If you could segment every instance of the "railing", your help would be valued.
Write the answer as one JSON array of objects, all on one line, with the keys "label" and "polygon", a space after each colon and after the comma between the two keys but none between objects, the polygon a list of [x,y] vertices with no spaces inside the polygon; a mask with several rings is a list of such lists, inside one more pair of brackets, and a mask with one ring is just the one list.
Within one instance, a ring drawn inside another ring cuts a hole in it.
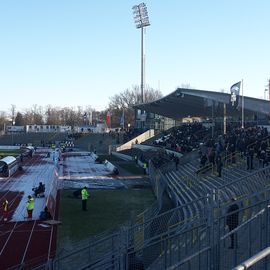
[{"label": "railing", "polygon": [[[130,252],[135,257],[140,257],[142,262],[144,263],[144,267],[150,270],[177,269],[177,270],[200,269],[228,270],[233,268],[240,262],[252,256],[265,247],[269,245],[270,221],[269,216],[270,212],[269,207],[269,200],[243,208],[238,211],[239,219],[239,226],[232,231],[228,231],[226,224],[227,213],[209,221],[207,226],[203,225],[199,225],[184,231],[178,231],[161,235],[159,239],[156,238],[142,246],[142,249]],[[229,249],[232,234],[236,240],[235,249]],[[250,211],[251,218],[245,221],[245,212]],[[265,270],[270,269],[265,266]],[[215,211],[215,206],[212,210]]]},{"label": "railing", "polygon": [[[255,265],[259,262],[264,259],[270,255],[270,247],[268,247],[263,250],[250,258],[234,268],[233,270],[245,270],[250,268]],[[265,266],[265,270],[269,269],[269,264],[270,266],[269,260],[264,262]]]},{"label": "railing", "polygon": [[[64,256],[56,257],[53,262],[53,269],[78,269],[78,263],[81,265],[89,265],[89,263],[93,264],[100,263],[104,258],[108,256],[108,254],[112,254],[116,253],[122,249],[121,244],[125,242],[120,238],[123,236],[120,231],[112,235],[109,235],[97,241],[93,242],[89,242],[88,245],[81,248],[68,253]],[[113,260],[113,256],[111,259]]]},{"label": "railing", "polygon": [[143,133],[136,137],[124,144],[116,148],[116,151],[123,151],[121,150],[131,149],[132,147],[132,145],[136,144],[136,142],[140,143],[143,142],[148,139],[153,137],[154,135],[154,131],[153,129],[149,129],[149,130]]}]

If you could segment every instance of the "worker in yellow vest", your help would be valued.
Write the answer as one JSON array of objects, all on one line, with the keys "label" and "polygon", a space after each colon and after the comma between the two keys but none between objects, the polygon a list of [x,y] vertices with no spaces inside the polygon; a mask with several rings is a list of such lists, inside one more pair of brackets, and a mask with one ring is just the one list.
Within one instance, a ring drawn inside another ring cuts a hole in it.
[{"label": "worker in yellow vest", "polygon": [[143,165],[143,169],[145,176],[147,173],[147,163],[145,161]]},{"label": "worker in yellow vest", "polygon": [[7,199],[4,199],[3,206],[3,218],[5,222],[8,220],[8,215],[9,207],[9,203]]},{"label": "worker in yellow vest", "polygon": [[85,211],[87,211],[87,200],[89,196],[89,194],[87,190],[87,189],[86,185],[81,191],[82,206],[82,210]]},{"label": "worker in yellow vest", "polygon": [[34,199],[33,197],[29,195],[28,198],[27,204],[26,206],[28,215],[28,219],[32,219],[32,215],[34,208]]}]

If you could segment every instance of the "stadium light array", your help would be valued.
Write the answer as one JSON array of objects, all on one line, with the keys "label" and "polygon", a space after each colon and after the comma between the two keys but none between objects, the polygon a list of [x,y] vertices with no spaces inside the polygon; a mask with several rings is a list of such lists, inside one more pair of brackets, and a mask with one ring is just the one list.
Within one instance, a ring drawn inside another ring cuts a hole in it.
[{"label": "stadium light array", "polygon": [[134,17],[134,21],[136,26],[136,28],[141,29],[141,101],[143,104],[144,100],[144,36],[143,31],[144,27],[146,27],[150,25],[147,9],[145,3],[141,3],[138,5],[134,5],[132,8]]}]

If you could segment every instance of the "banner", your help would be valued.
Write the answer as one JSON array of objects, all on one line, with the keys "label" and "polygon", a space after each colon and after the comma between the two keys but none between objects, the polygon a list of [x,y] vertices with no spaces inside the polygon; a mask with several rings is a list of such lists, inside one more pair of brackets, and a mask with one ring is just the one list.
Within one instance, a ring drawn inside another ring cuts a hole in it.
[{"label": "banner", "polygon": [[111,114],[108,110],[106,118],[106,123],[108,127],[111,127]]},{"label": "banner", "polygon": [[239,105],[239,98],[241,83],[241,81],[240,81],[236,83],[231,86],[230,90],[231,96],[230,100],[233,107],[237,108]]}]

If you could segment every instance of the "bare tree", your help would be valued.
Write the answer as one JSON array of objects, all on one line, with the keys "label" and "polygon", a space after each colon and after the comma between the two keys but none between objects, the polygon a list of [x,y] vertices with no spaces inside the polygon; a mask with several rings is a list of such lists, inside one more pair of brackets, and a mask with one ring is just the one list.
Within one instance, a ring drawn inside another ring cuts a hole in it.
[{"label": "bare tree", "polygon": [[15,120],[15,125],[18,126],[23,126],[24,124],[24,118],[22,114],[23,113],[17,112]]},{"label": "bare tree", "polygon": [[6,112],[2,111],[0,111],[0,128],[1,132],[3,130],[5,130],[5,125],[7,125],[9,121],[7,116]]},{"label": "bare tree", "polygon": [[[117,127],[120,125],[120,121],[123,114],[124,114],[125,122],[126,124],[129,123],[134,126],[134,111],[133,106],[140,103],[141,101],[141,91],[139,86],[134,86],[130,89],[127,89],[122,92],[111,97],[110,96],[110,101],[108,107],[112,114],[112,127]],[[148,86],[146,86],[144,93],[144,97],[145,103],[153,101],[158,99],[162,97],[162,93],[158,90],[153,89]]]},{"label": "bare tree", "polygon": [[[139,87],[140,86],[133,86],[132,89],[127,89],[111,97],[110,96],[109,108],[112,109],[116,109],[120,110],[124,108],[128,108],[140,103],[141,99],[141,91]],[[156,90],[147,86],[145,89],[144,93],[144,97],[145,103],[153,101],[162,97],[162,94],[160,90]]]},{"label": "bare tree", "polygon": [[24,120],[25,124],[32,125],[36,124],[39,125],[44,124],[44,115],[42,107],[37,105],[33,105],[32,108],[28,109],[26,109],[23,115],[24,116]]}]

